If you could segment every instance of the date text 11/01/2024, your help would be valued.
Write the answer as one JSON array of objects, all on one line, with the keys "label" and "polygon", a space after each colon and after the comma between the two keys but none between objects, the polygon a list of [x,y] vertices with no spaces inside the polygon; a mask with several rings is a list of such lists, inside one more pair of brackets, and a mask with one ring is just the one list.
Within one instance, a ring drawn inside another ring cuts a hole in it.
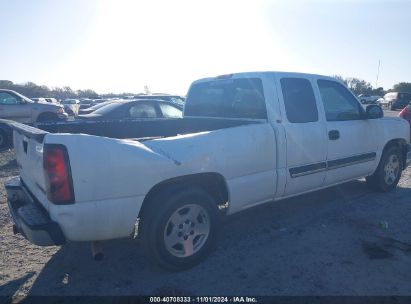
[{"label": "date text 11/01/2024", "polygon": [[256,303],[259,301],[254,297],[235,296],[233,297],[215,297],[209,296],[211,297],[204,296],[198,297],[180,296],[182,297],[174,296],[168,297],[164,296],[162,297],[150,297],[150,303],[179,303],[177,302],[184,303]]}]

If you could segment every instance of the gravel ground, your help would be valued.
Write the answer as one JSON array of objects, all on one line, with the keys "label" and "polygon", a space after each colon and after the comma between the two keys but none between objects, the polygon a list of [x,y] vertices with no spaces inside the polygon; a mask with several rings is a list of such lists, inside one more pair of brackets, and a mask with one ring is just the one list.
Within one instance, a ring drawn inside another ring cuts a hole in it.
[{"label": "gravel ground", "polygon": [[[397,189],[391,193],[383,194],[371,192],[361,180],[291,199],[269,204],[235,215],[229,219],[223,228],[217,250],[203,263],[191,270],[178,273],[165,272],[150,264],[135,240],[124,239],[104,243],[105,259],[101,262],[93,262],[88,243],[74,243],[59,247],[39,247],[32,245],[19,235],[13,235],[11,219],[8,213],[3,183],[9,177],[17,174],[13,151],[0,153],[0,296],[20,297],[34,295],[237,295],[411,295],[411,169],[405,171]],[[380,221],[388,222],[388,229],[380,228]]]}]

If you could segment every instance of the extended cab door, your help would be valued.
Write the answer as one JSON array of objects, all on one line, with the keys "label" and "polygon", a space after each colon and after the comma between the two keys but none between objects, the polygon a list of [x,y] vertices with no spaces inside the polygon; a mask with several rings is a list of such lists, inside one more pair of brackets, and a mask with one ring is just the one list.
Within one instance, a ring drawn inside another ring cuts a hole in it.
[{"label": "extended cab door", "polygon": [[31,107],[18,96],[13,94],[12,92],[0,92],[0,118],[13,120],[24,123],[31,123]]},{"label": "extended cab door", "polygon": [[327,149],[326,127],[322,117],[319,113],[319,102],[315,97],[312,81],[310,78],[293,77],[285,74],[283,78],[280,74],[277,79],[277,84],[279,94],[282,116],[283,116],[282,123],[284,127],[286,140],[286,184],[285,191],[283,195],[287,196],[315,189],[322,186],[325,178]]},{"label": "extended cab door", "polygon": [[364,176],[372,172],[375,167],[376,155],[378,144],[377,138],[378,130],[375,120],[369,120],[365,119],[365,111],[357,100],[349,90],[339,82],[327,79],[318,79],[317,82],[320,96],[323,105],[327,128],[327,141],[328,145],[327,170],[325,185],[328,185]]}]

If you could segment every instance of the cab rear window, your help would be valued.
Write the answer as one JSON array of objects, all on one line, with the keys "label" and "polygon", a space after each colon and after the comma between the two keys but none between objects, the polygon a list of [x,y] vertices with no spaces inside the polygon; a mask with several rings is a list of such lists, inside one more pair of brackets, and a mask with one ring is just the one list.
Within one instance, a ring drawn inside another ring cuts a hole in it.
[{"label": "cab rear window", "polygon": [[239,118],[262,119],[267,118],[265,99],[263,91],[263,87],[261,79],[257,78],[243,78],[239,79],[223,79],[197,83],[192,85],[188,94],[186,102],[184,116],[191,116],[220,117],[229,118]]}]

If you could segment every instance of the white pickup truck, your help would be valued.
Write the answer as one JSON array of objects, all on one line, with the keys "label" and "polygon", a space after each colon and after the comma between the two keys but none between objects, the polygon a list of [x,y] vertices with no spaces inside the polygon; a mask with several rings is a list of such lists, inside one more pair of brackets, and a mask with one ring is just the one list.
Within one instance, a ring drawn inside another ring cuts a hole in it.
[{"label": "white pickup truck", "polygon": [[122,121],[72,122],[45,124],[40,129],[10,122],[14,130],[14,147],[21,174],[6,183],[9,207],[15,223],[14,230],[36,245],[58,245],[66,242],[87,241],[93,242],[124,237],[138,237],[149,257],[162,267],[177,270],[191,267],[207,256],[215,243],[221,221],[224,217],[257,205],[298,195],[364,177],[374,189],[384,192],[395,189],[403,170],[411,160],[408,122],[399,118],[384,118],[380,106],[371,105],[364,109],[352,93],[341,83],[332,78],[317,75],[275,72],[252,72],[226,75],[198,80],[191,85],[185,107],[184,118]]}]

